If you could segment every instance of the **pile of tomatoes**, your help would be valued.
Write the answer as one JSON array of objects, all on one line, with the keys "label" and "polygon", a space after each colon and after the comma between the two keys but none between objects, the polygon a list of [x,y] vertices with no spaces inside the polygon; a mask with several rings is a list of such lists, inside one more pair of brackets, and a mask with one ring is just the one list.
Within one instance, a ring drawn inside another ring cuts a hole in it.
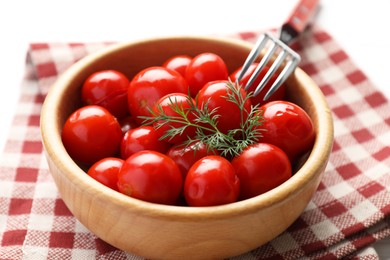
[{"label": "pile of tomatoes", "polygon": [[[129,196],[149,202],[171,205],[206,206],[222,205],[253,197],[273,189],[287,180],[292,176],[292,167],[300,157],[311,150],[315,137],[312,121],[303,109],[292,103],[284,100],[285,90],[283,85],[265,104],[263,97],[275,79],[271,79],[266,88],[258,95],[247,99],[241,108],[226,98],[229,93],[228,82],[235,82],[241,67],[230,74],[223,59],[214,53],[202,53],[194,57],[182,55],[172,57],[163,64],[145,68],[130,79],[119,71],[107,70],[96,72],[88,77],[81,88],[81,98],[84,105],[72,113],[65,123],[62,133],[62,141],[69,154],[75,161],[88,165],[87,174],[104,185]],[[168,137],[164,136],[169,129],[182,127],[180,122],[173,121],[159,126],[155,124],[144,125],[144,118],[152,117],[161,113],[174,116],[178,113],[173,107],[172,100],[185,112],[189,121],[193,122],[193,116],[189,107],[207,105],[207,109],[217,114],[217,126],[222,134],[241,127],[252,107],[257,106],[261,112],[261,136],[256,143],[248,145],[240,153],[233,156],[222,156],[223,152],[196,139],[197,126],[191,125],[184,128],[181,134]],[[248,81],[256,65],[254,63],[236,86],[244,98],[252,89],[246,91],[240,88]],[[262,76],[251,86],[256,87]],[[182,145],[188,138],[193,142]]]}]

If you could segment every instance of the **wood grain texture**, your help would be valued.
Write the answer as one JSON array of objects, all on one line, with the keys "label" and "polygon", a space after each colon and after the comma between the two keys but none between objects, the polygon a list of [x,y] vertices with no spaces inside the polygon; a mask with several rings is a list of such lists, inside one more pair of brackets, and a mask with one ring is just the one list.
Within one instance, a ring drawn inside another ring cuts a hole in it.
[{"label": "wood grain texture", "polygon": [[231,72],[242,64],[251,48],[249,44],[242,41],[199,37],[176,37],[155,39],[115,45],[82,59],[61,76],[52,88],[45,101],[41,115],[41,127],[44,146],[50,170],[63,200],[77,219],[100,238],[118,248],[147,258],[184,259],[195,259],[224,258],[240,254],[253,249],[271,240],[282,232],[297,219],[307,205],[318,186],[330,154],[333,138],[333,126],[331,114],[323,95],[317,86],[302,70],[298,69],[288,82],[288,97],[303,107],[314,121],[317,136],[313,150],[307,160],[292,178],[273,190],[254,198],[223,206],[197,208],[159,205],[134,199],[114,191],[92,180],[68,155],[61,141],[60,133],[67,116],[80,104],[79,93],[83,81],[93,72],[104,69],[116,69],[124,73],[130,78],[141,69],[149,66],[162,64],[167,58],[177,54],[186,54],[192,56],[204,52],[214,52],[221,56],[226,62]]}]

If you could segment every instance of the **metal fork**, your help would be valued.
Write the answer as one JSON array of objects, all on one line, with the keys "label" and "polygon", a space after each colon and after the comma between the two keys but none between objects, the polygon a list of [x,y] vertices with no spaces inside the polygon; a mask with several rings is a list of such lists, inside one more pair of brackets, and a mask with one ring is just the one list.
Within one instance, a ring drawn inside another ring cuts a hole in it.
[{"label": "metal fork", "polygon": [[283,64],[285,64],[282,70],[266,94],[263,99],[265,101],[279,88],[295,69],[298,65],[301,59],[299,54],[292,50],[288,45],[295,40],[306,27],[318,6],[320,0],[299,0],[296,6],[290,16],[280,29],[279,38],[277,38],[268,32],[259,37],[254,47],[249,54],[236,81],[239,82],[249,68],[262,52],[266,51],[244,88],[248,90],[260,73],[275,55],[277,55],[264,77],[256,88],[253,94],[255,96],[259,94],[264,88],[273,75],[278,72],[279,67]]}]

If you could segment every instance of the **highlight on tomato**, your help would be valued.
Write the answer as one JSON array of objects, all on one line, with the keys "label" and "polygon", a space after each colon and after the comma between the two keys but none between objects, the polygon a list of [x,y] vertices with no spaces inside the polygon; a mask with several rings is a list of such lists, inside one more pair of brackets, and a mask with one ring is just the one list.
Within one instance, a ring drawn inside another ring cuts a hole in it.
[{"label": "highlight on tomato", "polygon": [[126,159],[118,175],[118,188],[120,192],[129,196],[135,198],[150,202],[162,204],[173,205],[178,201],[182,190],[183,181],[181,173],[178,167],[174,161],[166,155],[155,151],[144,150],[134,154]]},{"label": "highlight on tomato", "polygon": [[191,61],[192,61],[192,57],[191,57],[187,55],[176,55],[178,56],[174,56],[165,61],[162,66],[172,70],[174,70],[178,72],[184,77],[185,77],[187,68]]},{"label": "highlight on tomato", "polygon": [[143,120],[140,116],[151,116],[150,110],[159,99],[168,94],[173,93],[179,93],[188,94],[188,82],[183,78],[179,72],[160,66],[154,66],[152,67],[146,68],[135,75],[131,81],[128,90],[128,107],[131,115],[135,117],[139,124],[142,124]]},{"label": "highlight on tomato", "polygon": [[[219,81],[212,81],[205,84],[203,88],[197,93],[198,109],[200,110],[207,109],[210,113],[214,110],[218,117],[216,120],[218,129],[223,133],[228,133],[229,130],[238,129],[242,126],[240,125],[245,122],[251,109],[251,101],[247,98],[240,108],[234,101],[234,95],[240,95],[242,99],[245,99],[246,93],[244,89],[240,88],[233,94],[233,89],[228,87],[228,81],[221,80]],[[229,99],[229,95],[233,95],[233,97]],[[234,89],[238,86],[233,85]]]},{"label": "highlight on tomato", "polygon": [[229,72],[224,60],[215,53],[205,52],[194,56],[176,55],[168,59],[162,64],[154,64],[141,70],[129,80],[120,72],[113,70],[98,71],[90,75],[80,87],[80,98],[83,104],[69,116],[63,126],[61,137],[65,148],[73,160],[87,168],[86,173],[100,183],[130,197],[154,203],[181,206],[207,207],[232,203],[257,196],[276,188],[288,180],[310,152],[315,142],[315,130],[311,118],[301,107],[285,99],[284,87],[280,88],[266,103],[262,99],[275,77],[258,96],[254,97],[252,89],[257,85],[265,71],[248,91],[242,89],[255,69],[256,64],[251,66],[239,83],[235,82],[241,67]]},{"label": "highlight on tomato", "polygon": [[61,135],[63,143],[67,151],[72,158],[77,161],[88,164],[92,164],[103,158],[116,156],[119,150],[122,137],[122,133],[120,125],[116,118],[106,109],[100,106],[94,105],[89,105],[80,108],[71,114],[66,121]]},{"label": "highlight on tomato", "polygon": [[240,199],[247,199],[264,193],[278,186],[287,180],[292,176],[292,171],[290,162],[288,156],[279,148],[273,145],[266,143],[258,143],[247,147],[240,155],[238,155],[231,162],[240,181]]},{"label": "highlight on tomato", "polygon": [[217,155],[220,153],[215,149],[208,149],[206,145],[200,141],[196,141],[186,146],[180,145],[173,146],[168,150],[166,154],[175,161],[179,168],[184,178],[191,167],[194,163],[206,156],[211,155]]},{"label": "highlight on tomato", "polygon": [[126,159],[130,156],[140,151],[147,150],[151,150],[160,152],[165,153],[169,149],[170,145],[166,142],[164,140],[160,140],[156,129],[150,126],[140,126],[133,129],[128,130],[123,137],[120,146],[120,156],[122,159]]},{"label": "highlight on tomato", "polygon": [[100,160],[95,163],[88,169],[87,174],[91,177],[97,181],[110,188],[116,191],[119,191],[117,186],[118,180],[118,175],[121,168],[124,162],[122,159],[114,157],[107,157]]},{"label": "highlight on tomato", "polygon": [[128,111],[127,94],[128,90],[129,82],[128,78],[122,73],[118,71],[114,70],[103,70],[94,73],[87,78],[82,86],[81,95],[84,104],[89,105],[98,105],[103,107],[107,109],[113,115],[118,118],[123,118],[128,115]]},{"label": "highlight on tomato", "polygon": [[310,117],[302,108],[295,104],[287,101],[275,101],[264,104],[260,109],[263,117],[262,132],[261,142],[265,142],[276,145],[286,153],[290,159],[292,163],[305,153],[309,152],[314,144],[315,138],[315,133],[314,126]]},{"label": "highlight on tomato", "polygon": [[213,206],[226,204],[236,202],[238,199],[240,187],[240,182],[231,163],[226,159],[217,155],[210,155],[198,160],[189,170],[186,177],[184,185],[184,194],[186,202],[191,206]]},{"label": "highlight on tomato", "polygon": [[[180,93],[171,93],[159,99],[153,107],[153,116],[156,117],[162,116],[162,115],[170,117],[174,119],[177,117],[184,116],[180,113],[185,113],[187,121],[184,123],[190,123],[195,124],[195,116],[191,110],[195,106],[195,101],[190,97],[186,94]],[[158,120],[153,123],[153,127],[156,129],[157,135],[161,138],[164,136],[169,134],[170,129],[175,129],[186,126],[185,124],[177,121],[178,120],[171,120],[171,121],[162,119],[164,120]],[[194,126],[189,125],[184,128],[183,131],[178,134],[165,139],[168,143],[177,144],[182,143],[195,135],[196,129]]]},{"label": "highlight on tomato", "polygon": [[220,80],[228,80],[228,70],[225,61],[218,55],[214,53],[201,53],[193,58],[187,67],[186,71],[185,78],[190,88],[191,97],[195,97],[202,87],[207,83],[211,81]]}]

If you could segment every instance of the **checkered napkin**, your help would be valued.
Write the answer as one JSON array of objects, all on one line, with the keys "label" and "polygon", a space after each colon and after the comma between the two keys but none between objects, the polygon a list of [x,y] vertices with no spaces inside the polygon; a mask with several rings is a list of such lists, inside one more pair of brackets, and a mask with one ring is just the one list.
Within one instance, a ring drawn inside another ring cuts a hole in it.
[{"label": "checkered napkin", "polygon": [[[329,34],[314,25],[294,47],[302,56],[301,66],[318,84],[325,95],[333,112],[335,131],[335,140],[330,160],[318,190],[305,210],[296,222],[277,238],[262,246],[234,259],[316,259],[357,258],[374,259],[378,257],[374,249],[369,246],[376,241],[390,235],[390,112],[390,103],[373,85]],[[0,164],[0,259],[140,259],[140,257],[123,252],[107,244],[93,234],[74,218],[61,199],[49,172],[43,153],[39,126],[40,110],[46,93],[59,74],[79,59],[92,52],[105,47],[108,43],[89,43],[79,44],[59,43],[39,44],[33,43],[30,47],[27,57],[26,75],[22,85],[20,100]],[[259,32],[248,32],[232,36],[253,42],[257,39]]]}]

